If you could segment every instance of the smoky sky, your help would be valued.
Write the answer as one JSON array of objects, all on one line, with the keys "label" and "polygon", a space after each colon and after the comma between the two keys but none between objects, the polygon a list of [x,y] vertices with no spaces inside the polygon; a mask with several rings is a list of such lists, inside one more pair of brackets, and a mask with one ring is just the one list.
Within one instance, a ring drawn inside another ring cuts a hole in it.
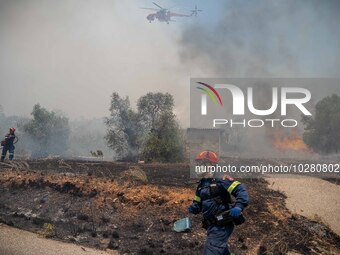
[{"label": "smoky sky", "polygon": [[216,77],[311,77],[338,76],[339,68],[340,44],[340,33],[338,32],[340,23],[340,1],[295,1],[291,0],[281,1],[261,0],[263,1],[230,1],[225,4],[224,13],[219,23],[213,27],[205,27],[193,25],[184,32],[181,41],[182,46],[181,57],[183,62],[198,65],[203,69],[210,69]]},{"label": "smoky sky", "polygon": [[[49,0],[0,0],[0,103],[7,115],[28,115],[34,104],[38,103],[51,110],[60,110],[71,118],[98,118],[108,115],[110,96],[114,90],[123,96],[129,96],[133,106],[139,97],[149,92],[168,92],[174,95],[176,104],[176,112],[182,124],[188,125],[189,110],[189,77],[338,77],[340,62],[339,16],[340,6],[339,1],[294,0],[280,1],[190,1],[204,10],[197,19],[178,20],[168,25],[156,22],[149,24],[145,19],[147,12],[142,11],[137,7],[152,4],[147,1],[122,1],[106,0],[92,1],[74,0],[70,1],[64,0],[55,1]],[[163,5],[168,6],[181,3],[180,1],[158,1]]]},{"label": "smoky sky", "polygon": [[180,35],[176,26],[167,26],[167,24],[149,24],[146,19],[147,12],[138,9],[140,2],[128,1],[90,1],[76,0],[72,1],[36,0],[27,1],[1,1],[0,10],[0,84],[1,88],[0,101],[6,114],[29,114],[34,104],[39,102],[43,106],[49,109],[59,109],[71,118],[84,116],[85,118],[100,117],[107,115],[112,92],[116,91],[122,96],[129,96],[133,105],[137,98],[150,91],[157,92],[169,92],[175,95],[182,88],[186,85],[184,71],[177,67],[178,63],[178,55],[176,49],[176,37]]}]

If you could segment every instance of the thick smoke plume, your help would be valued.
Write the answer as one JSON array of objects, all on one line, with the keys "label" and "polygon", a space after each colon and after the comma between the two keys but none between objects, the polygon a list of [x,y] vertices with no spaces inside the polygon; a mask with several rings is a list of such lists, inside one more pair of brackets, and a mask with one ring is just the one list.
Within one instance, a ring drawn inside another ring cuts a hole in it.
[{"label": "thick smoke plume", "polygon": [[[276,1],[264,0],[262,1],[231,1],[225,2],[220,21],[214,26],[195,24],[184,30],[180,43],[181,49],[180,54],[182,62],[196,70],[201,70],[201,74],[196,77],[224,77],[231,78],[235,77],[246,78],[256,77],[260,78],[277,77],[299,78],[306,77],[337,77],[340,69],[340,35],[337,31],[340,23],[340,1]],[[231,131],[231,135],[242,138],[241,140],[237,139],[239,147],[238,154],[259,156],[268,155],[278,156],[281,152],[273,150],[271,143],[271,132],[267,129],[252,129],[246,130]],[[267,109],[271,102],[260,101],[265,95],[271,95],[271,88],[260,85],[254,89],[258,99],[255,103],[261,109]],[[313,103],[330,94],[340,92],[336,87],[328,88],[321,85],[313,88]],[[296,119],[300,120],[300,116],[295,115]],[[296,157],[296,153],[290,156]],[[304,131],[300,129],[300,134]]]},{"label": "thick smoke plume", "polygon": [[216,77],[316,77],[338,76],[340,49],[340,35],[337,31],[340,23],[340,18],[338,14],[340,10],[340,2],[335,0],[331,1],[277,1],[263,0],[261,1],[228,1],[222,9],[221,20],[214,26],[195,24],[184,30],[181,40],[181,59],[185,63],[203,70],[209,70],[210,74]]}]

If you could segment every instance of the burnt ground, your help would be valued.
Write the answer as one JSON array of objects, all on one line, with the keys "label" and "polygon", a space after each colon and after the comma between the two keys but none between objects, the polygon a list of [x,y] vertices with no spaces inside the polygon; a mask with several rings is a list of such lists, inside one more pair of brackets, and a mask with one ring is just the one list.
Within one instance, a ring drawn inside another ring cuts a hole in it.
[{"label": "burnt ground", "polygon": [[[49,160],[36,160],[25,162],[18,162],[13,165],[0,164],[0,222],[23,229],[40,233],[46,237],[46,226],[53,226],[53,231],[47,235],[52,238],[103,249],[118,249],[121,254],[200,254],[205,238],[205,232],[201,225],[199,216],[192,217],[193,229],[191,233],[175,233],[171,230],[173,221],[187,216],[187,208],[194,196],[195,183],[188,183],[189,173],[187,164],[147,164],[139,165],[146,173],[148,180],[147,184],[121,178],[123,172],[136,164],[122,163]],[[338,254],[340,247],[340,237],[335,234],[326,226],[321,223],[309,220],[301,216],[291,214],[285,206],[285,195],[268,188],[268,183],[262,179],[243,179],[242,182],[247,186],[252,202],[245,212],[247,223],[236,228],[230,242],[231,249],[241,254],[287,254],[289,250],[304,254]]]}]

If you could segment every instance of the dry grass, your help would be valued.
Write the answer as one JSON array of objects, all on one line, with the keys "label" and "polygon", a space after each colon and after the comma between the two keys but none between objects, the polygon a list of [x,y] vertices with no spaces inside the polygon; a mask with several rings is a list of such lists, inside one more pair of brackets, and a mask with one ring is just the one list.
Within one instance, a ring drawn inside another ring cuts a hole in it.
[{"label": "dry grass", "polygon": [[39,235],[45,238],[50,238],[56,236],[56,229],[54,225],[49,223],[44,223],[42,228],[43,229],[39,231]]},{"label": "dry grass", "polygon": [[[76,195],[79,192],[86,196],[90,196],[95,190],[97,194],[93,199],[93,203],[98,207],[105,206],[112,206],[116,204],[118,207],[123,205],[125,211],[127,206],[132,208],[131,212],[143,208],[150,206],[158,206],[170,211],[174,208],[186,211],[188,204],[192,201],[194,194],[191,188],[173,187],[172,188],[152,185],[133,185],[129,182],[117,180],[110,180],[106,178],[102,178],[86,176],[71,176],[59,174],[50,174],[46,175],[41,172],[25,171],[15,172],[7,170],[0,172],[0,183],[13,186],[24,186],[28,185],[32,186],[36,185],[48,187],[59,190],[59,191]],[[138,170],[138,177],[144,177],[145,173]],[[137,173],[136,169],[132,169],[129,173]]]},{"label": "dry grass", "polygon": [[148,183],[148,179],[146,173],[141,169],[137,166],[132,166],[127,170],[122,173],[120,177],[121,180],[130,182],[133,184],[146,184]]}]

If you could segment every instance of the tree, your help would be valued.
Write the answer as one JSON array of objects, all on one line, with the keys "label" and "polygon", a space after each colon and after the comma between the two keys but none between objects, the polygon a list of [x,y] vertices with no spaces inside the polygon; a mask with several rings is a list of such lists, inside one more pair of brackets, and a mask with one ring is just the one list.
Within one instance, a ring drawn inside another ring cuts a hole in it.
[{"label": "tree", "polygon": [[69,128],[68,119],[65,117],[52,111],[48,111],[48,110],[40,106],[40,103],[33,106],[33,110],[31,114],[34,117],[29,122],[23,125],[24,132],[31,138],[32,142],[31,146],[32,150],[32,155],[36,156],[59,155],[64,155],[68,148]]},{"label": "tree", "polygon": [[141,156],[147,161],[170,162],[175,162],[182,161],[184,157],[184,146],[182,134],[180,128],[173,112],[174,102],[173,96],[168,93],[149,93],[140,98],[137,103],[140,119],[144,128],[144,134],[141,149]]},{"label": "tree", "polygon": [[184,145],[181,130],[175,118],[175,115],[171,112],[164,112],[157,119],[154,124],[154,127],[151,132],[144,137],[144,141],[142,149],[142,157],[148,162],[152,161],[163,162],[178,162],[183,160],[184,156]]},{"label": "tree", "polygon": [[130,106],[130,102],[128,97],[122,99],[117,93],[113,93],[111,97],[110,113],[110,117],[105,118],[105,122],[108,128],[105,138],[110,148],[113,149],[119,159],[129,160],[137,157],[138,153],[138,140],[139,128],[138,130],[139,123],[137,114],[132,110]]},{"label": "tree", "polygon": [[109,147],[115,151],[117,157],[124,160],[134,160],[141,156],[148,161],[155,161],[168,162],[181,161],[183,157],[183,140],[181,135],[181,131],[173,113],[173,108],[174,102],[173,98],[170,94],[156,93],[149,93],[139,99],[137,105],[139,111],[136,112],[131,109],[129,98],[121,98],[117,93],[113,93],[111,98],[110,117],[106,118],[105,122],[108,128],[107,133],[105,137]]},{"label": "tree", "polygon": [[304,116],[302,120],[305,125],[305,131],[303,135],[303,139],[306,144],[316,152],[324,154],[333,153],[338,153],[340,149],[340,134],[339,130],[340,124],[340,97],[334,93],[332,96],[328,96],[317,103],[315,109],[315,117],[313,118],[310,116]]},{"label": "tree", "polygon": [[143,123],[143,125],[147,131],[152,130],[155,126],[157,119],[164,113],[169,113],[173,111],[174,101],[173,96],[168,93],[147,93],[146,95],[141,97],[137,102],[138,112],[140,116],[140,119]]}]

